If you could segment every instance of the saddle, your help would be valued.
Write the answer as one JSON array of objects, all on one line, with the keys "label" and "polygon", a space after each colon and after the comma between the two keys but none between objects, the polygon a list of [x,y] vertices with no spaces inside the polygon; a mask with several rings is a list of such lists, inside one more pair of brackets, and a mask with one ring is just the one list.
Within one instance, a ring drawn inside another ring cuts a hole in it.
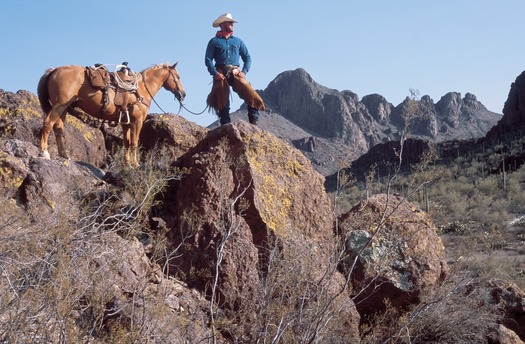
[{"label": "saddle", "polygon": [[[127,124],[130,122],[129,115],[129,110],[137,99],[138,95],[137,91],[138,85],[139,74],[131,71],[126,62],[121,65],[117,65],[114,72],[110,72],[105,65],[99,64],[86,67],[86,72],[87,78],[90,82],[93,88],[103,91],[103,107],[100,112],[105,113],[110,102],[110,89],[114,89],[114,97],[113,102],[119,109],[119,123]],[[121,120],[125,114],[125,121]]]}]

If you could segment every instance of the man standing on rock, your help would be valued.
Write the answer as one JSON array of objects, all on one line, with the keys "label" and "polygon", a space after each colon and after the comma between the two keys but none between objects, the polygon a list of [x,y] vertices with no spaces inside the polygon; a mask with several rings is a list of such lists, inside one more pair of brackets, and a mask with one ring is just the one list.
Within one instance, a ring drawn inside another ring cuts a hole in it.
[{"label": "man standing on rock", "polygon": [[[211,93],[207,96],[207,104],[214,109],[219,117],[221,126],[231,122],[230,113],[230,86],[248,106],[248,117],[250,123],[256,125],[259,118],[259,110],[265,110],[264,102],[246,79],[245,76],[251,68],[251,57],[245,44],[240,38],[233,36],[234,23],[238,23],[229,12],[218,17],[211,25],[216,28],[220,26],[220,31],[210,40],[207,46],[205,58],[205,64],[209,72],[213,77],[213,85]],[[240,69],[240,58],[243,62],[242,70]]]}]

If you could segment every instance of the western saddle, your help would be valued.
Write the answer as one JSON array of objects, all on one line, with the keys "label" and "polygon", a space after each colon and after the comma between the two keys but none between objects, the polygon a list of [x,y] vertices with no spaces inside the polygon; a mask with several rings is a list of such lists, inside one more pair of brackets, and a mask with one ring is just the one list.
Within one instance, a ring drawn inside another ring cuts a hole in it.
[{"label": "western saddle", "polygon": [[103,92],[103,106],[100,112],[105,113],[110,102],[110,89],[114,89],[114,97],[113,101],[119,110],[118,124],[130,124],[129,110],[137,100],[141,98],[137,91],[140,74],[131,71],[126,61],[121,64],[116,66],[114,72],[110,72],[105,65],[97,63],[93,66],[86,67],[86,74],[88,79],[93,87]]}]

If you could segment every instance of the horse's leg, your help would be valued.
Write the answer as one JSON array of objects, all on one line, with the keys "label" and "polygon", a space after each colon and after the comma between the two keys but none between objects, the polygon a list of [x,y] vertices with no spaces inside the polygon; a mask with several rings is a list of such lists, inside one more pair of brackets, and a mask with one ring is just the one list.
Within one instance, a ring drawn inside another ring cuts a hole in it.
[{"label": "horse's leg", "polygon": [[[48,150],[48,139],[51,131],[54,127],[56,122],[60,119],[62,115],[65,111],[69,104],[58,105],[53,107],[49,113],[45,116],[41,133],[40,146],[40,156],[47,159],[51,159]],[[62,125],[63,128],[63,122]]]},{"label": "horse's leg", "polygon": [[67,113],[65,110],[62,115],[55,123],[53,127],[56,139],[59,156],[65,159],[70,159],[66,148],[65,147],[65,137],[64,128],[65,118]]},{"label": "horse's leg", "polygon": [[131,150],[132,166],[135,167],[139,167],[140,165],[138,161],[137,155],[139,139],[140,133],[142,128],[143,122],[142,120],[136,120],[134,123],[132,130]]},{"label": "horse's leg", "polygon": [[125,151],[125,155],[124,156],[126,165],[131,165],[130,153],[131,139],[131,134],[130,125],[122,125],[123,135],[123,139]]}]

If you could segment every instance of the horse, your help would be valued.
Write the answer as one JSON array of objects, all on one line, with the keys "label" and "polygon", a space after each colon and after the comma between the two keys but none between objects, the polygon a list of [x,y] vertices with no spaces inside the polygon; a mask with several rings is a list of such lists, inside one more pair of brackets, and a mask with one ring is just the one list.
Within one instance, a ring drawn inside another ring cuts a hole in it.
[{"label": "horse", "polygon": [[[186,95],[175,64],[171,65],[167,64],[158,64],[145,69],[139,73],[133,73],[136,79],[136,91],[128,95],[129,102],[125,109],[115,104],[115,101],[106,101],[108,97],[112,99],[117,92],[110,88],[104,95],[104,90],[92,86],[87,74],[87,67],[71,65],[48,69],[39,81],[37,91],[40,104],[45,114],[40,139],[40,156],[50,160],[48,149],[48,138],[52,128],[55,134],[59,156],[66,159],[70,159],[65,145],[64,132],[64,125],[67,113],[72,113],[77,108],[98,119],[120,123],[122,127],[125,151],[125,161],[127,165],[138,168],[137,153],[139,135],[153,98],[162,86],[173,94],[181,103]],[[125,120],[121,121],[122,111],[125,111]]]}]

